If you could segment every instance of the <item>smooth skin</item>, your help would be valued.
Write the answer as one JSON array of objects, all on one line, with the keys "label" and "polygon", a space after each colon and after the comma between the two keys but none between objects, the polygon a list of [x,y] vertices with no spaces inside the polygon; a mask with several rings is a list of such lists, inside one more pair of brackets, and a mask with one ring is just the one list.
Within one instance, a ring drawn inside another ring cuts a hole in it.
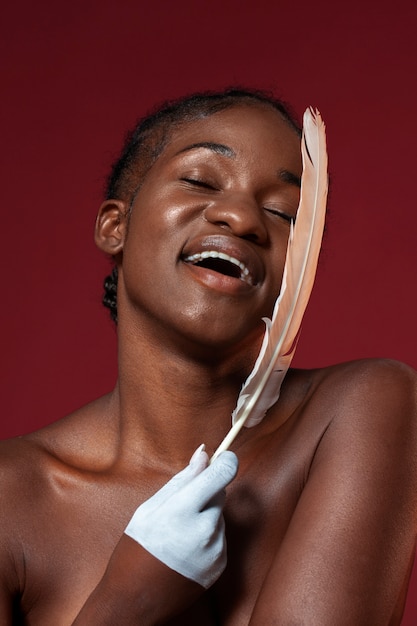
[{"label": "smooth skin", "polygon": [[[37,626],[158,624],[246,626],[393,626],[400,623],[414,552],[417,526],[416,431],[416,373],[403,364],[381,360],[359,361],[316,370],[291,370],[284,382],[280,399],[258,426],[243,431],[232,447],[239,459],[239,475],[227,488],[225,516],[229,560],[224,574],[208,591],[165,566],[122,532],[137,507],[187,464],[193,452],[203,441],[210,455],[230,428],[230,416],[243,381],[251,371],[263,334],[262,316],[270,315],[281,281],[290,220],[297,210],[301,169],[299,138],[279,114],[266,107],[240,105],[177,128],[130,204],[110,199],[100,207],[96,229],[97,247],[114,257],[119,269],[118,305],[119,379],[113,392],[36,433],[0,444],[2,519],[0,526],[0,623]],[[191,255],[214,248],[242,261],[250,271],[250,282],[187,262]]]}]

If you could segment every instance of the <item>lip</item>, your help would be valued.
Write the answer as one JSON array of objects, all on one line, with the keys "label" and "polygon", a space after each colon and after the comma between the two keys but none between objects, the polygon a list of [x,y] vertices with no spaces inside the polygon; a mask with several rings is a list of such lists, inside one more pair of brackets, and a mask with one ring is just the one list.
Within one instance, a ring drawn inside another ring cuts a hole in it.
[{"label": "lip", "polygon": [[[238,240],[227,235],[216,234],[197,237],[187,242],[181,252],[180,259],[193,273],[196,278],[210,287],[217,288],[223,291],[246,291],[259,286],[263,281],[265,274],[263,263],[254,249],[242,239]],[[228,262],[234,275],[220,272],[213,267],[197,264],[208,260]]]}]

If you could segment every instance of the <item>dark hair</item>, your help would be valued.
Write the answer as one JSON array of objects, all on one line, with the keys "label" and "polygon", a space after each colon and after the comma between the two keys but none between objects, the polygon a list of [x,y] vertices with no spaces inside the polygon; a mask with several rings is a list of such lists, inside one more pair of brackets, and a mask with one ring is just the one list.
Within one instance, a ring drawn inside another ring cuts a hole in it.
[{"label": "dark hair", "polygon": [[[105,195],[107,199],[117,199],[126,201],[131,205],[147,173],[160,155],[169,141],[171,134],[183,124],[212,115],[217,112],[242,104],[254,106],[264,106],[274,108],[295,132],[301,137],[301,130],[299,125],[287,104],[264,91],[236,87],[217,92],[212,91],[197,93],[175,100],[165,102],[143,118],[139,120],[134,129],[127,134],[121,155],[114,163],[108,178]],[[111,275],[107,276],[104,282],[105,293],[103,299],[103,304],[110,309],[111,318],[117,322],[117,268],[113,268]]]}]

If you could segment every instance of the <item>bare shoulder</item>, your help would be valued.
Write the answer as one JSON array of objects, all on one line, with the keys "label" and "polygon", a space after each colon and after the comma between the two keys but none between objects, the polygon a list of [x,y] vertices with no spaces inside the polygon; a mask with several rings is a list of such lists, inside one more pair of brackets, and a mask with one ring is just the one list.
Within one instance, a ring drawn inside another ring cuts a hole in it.
[{"label": "bare shoulder", "polygon": [[[411,368],[395,361],[370,359],[346,363],[310,372],[295,373],[294,384],[307,382],[308,391],[297,419],[298,430],[292,446],[306,463],[305,480],[286,533],[258,600],[251,625],[272,623],[271,614],[278,623],[321,624],[344,624],[400,624],[415,547],[417,516],[417,449],[416,372]],[[307,441],[309,446],[308,458],[304,453]]]},{"label": "bare shoulder", "polygon": [[401,527],[400,519],[409,521],[402,524],[403,533],[409,532],[415,542],[415,526],[417,519],[417,376],[414,369],[400,362],[387,359],[368,359],[337,366],[327,373],[323,381],[324,397],[330,415],[329,424],[318,447],[311,475],[316,473],[318,477],[331,476],[332,471],[338,471],[340,476],[340,493],[346,496],[353,487],[360,493],[367,494],[366,502],[370,507],[368,514],[372,519],[372,507],[380,512],[379,523],[383,519],[397,528]]},{"label": "bare shoulder", "polygon": [[316,461],[339,454],[339,462],[343,457],[349,462],[359,463],[360,459],[365,459],[368,466],[374,462],[375,469],[385,465],[393,471],[403,470],[416,485],[417,469],[417,375],[414,369],[400,362],[387,359],[367,359],[338,365],[318,371],[314,392],[311,397],[309,409],[314,415],[324,416],[322,427],[323,435],[317,448]]},{"label": "bare shoulder", "polygon": [[[62,608],[64,601],[59,595],[72,576],[75,582],[67,585],[74,595],[82,594],[85,585],[93,584],[112,546],[112,533],[106,528],[104,533],[103,550],[90,540],[82,541],[92,527],[98,532],[93,522],[97,516],[98,484],[112,456],[114,421],[108,408],[108,400],[103,398],[46,427],[27,435],[0,442],[0,623],[11,623],[11,609],[20,597],[25,615],[38,605],[45,606],[43,599],[48,592]],[[88,560],[89,568],[74,569],[74,562],[83,563],[90,544],[95,546],[94,551],[90,550]]]},{"label": "bare shoulder", "polygon": [[0,492],[2,503],[2,520],[3,527],[11,513],[22,507],[22,498],[29,498],[29,502],[36,496],[36,492],[40,489],[40,478],[42,471],[44,452],[41,447],[25,437],[17,437],[12,439],[0,442]]},{"label": "bare shoulder", "polygon": [[[96,469],[106,452],[105,440],[111,439],[108,425],[111,421],[105,411],[106,399],[102,398],[82,408],[70,415],[50,425],[29,434],[0,442],[0,494],[2,506],[3,529],[8,519],[13,519],[12,512],[24,515],[25,509],[30,510],[32,505],[36,500],[37,508],[46,491],[45,487],[57,470],[64,473],[76,470]],[[101,419],[102,429],[98,427]]]},{"label": "bare shoulder", "polygon": [[22,444],[37,451],[41,455],[39,459],[48,457],[75,469],[98,471],[107,464],[107,459],[112,456],[113,438],[117,431],[111,404],[111,393],[82,407],[61,419],[45,427],[35,431],[21,438]]},{"label": "bare shoulder", "polygon": [[416,436],[417,414],[417,372],[406,364],[388,359],[366,359],[341,364],[320,370],[318,374],[316,392],[312,401],[318,401],[327,412],[331,421],[345,421],[345,427],[373,427],[386,428],[391,432],[402,429]]},{"label": "bare shoulder", "polygon": [[44,456],[40,447],[22,437],[0,442],[0,499],[1,503],[0,544],[0,586],[2,590],[0,604],[2,612],[4,608],[3,598],[7,593],[12,597],[16,595],[22,587],[22,581],[24,580],[25,562],[22,537],[26,534],[30,524],[34,523],[33,512],[37,510],[39,498],[42,494],[44,483],[43,460]]},{"label": "bare shoulder", "polygon": [[[303,449],[308,456],[307,450],[316,449],[320,442],[329,440],[328,433],[335,433],[335,439],[331,443],[337,444],[337,434],[340,438],[340,442],[343,446],[350,431],[353,437],[361,437],[362,444],[370,443],[389,434],[392,443],[397,436],[397,445],[401,444],[401,435],[407,438],[402,442],[409,447],[414,445],[417,450],[417,371],[405,364],[391,359],[363,359],[310,370],[290,370],[284,383],[280,399],[271,411],[271,415],[261,428],[269,435],[280,429],[283,423],[287,422],[299,441],[303,441]],[[306,435],[311,445],[306,449]],[[271,437],[271,446],[275,442]]]},{"label": "bare shoulder", "polygon": [[331,381],[347,391],[355,389],[362,391],[366,389],[368,391],[372,388],[378,388],[381,392],[384,388],[388,391],[395,391],[397,387],[400,394],[406,391],[413,391],[415,396],[417,381],[417,372],[411,367],[402,362],[391,359],[375,358],[369,358],[342,363],[318,370],[319,376],[324,382]]}]

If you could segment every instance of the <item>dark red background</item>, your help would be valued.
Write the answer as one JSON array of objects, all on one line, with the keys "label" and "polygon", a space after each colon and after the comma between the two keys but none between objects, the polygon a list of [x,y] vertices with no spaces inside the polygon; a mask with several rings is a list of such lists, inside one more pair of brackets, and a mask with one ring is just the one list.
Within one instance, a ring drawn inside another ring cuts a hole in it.
[{"label": "dark red background", "polygon": [[[415,1],[336,3],[330,0],[291,2],[220,0],[135,1],[87,0],[31,2],[24,0],[2,9],[0,129],[2,166],[1,211],[2,370],[0,379],[3,410],[0,435],[4,437],[26,432],[54,420],[110,388],[116,377],[115,332],[100,304],[102,278],[109,265],[94,248],[91,231],[108,167],[119,149],[124,131],[156,101],[200,89],[217,88],[233,83],[270,88],[292,102],[299,115],[310,103],[319,107],[327,123],[332,181],[329,224],[319,274],[297,353],[296,365],[311,367],[359,357],[386,356],[397,358],[417,367],[416,338],[416,138],[416,35],[417,13]],[[411,597],[417,585],[415,574],[403,625],[417,623],[417,601]]]}]

